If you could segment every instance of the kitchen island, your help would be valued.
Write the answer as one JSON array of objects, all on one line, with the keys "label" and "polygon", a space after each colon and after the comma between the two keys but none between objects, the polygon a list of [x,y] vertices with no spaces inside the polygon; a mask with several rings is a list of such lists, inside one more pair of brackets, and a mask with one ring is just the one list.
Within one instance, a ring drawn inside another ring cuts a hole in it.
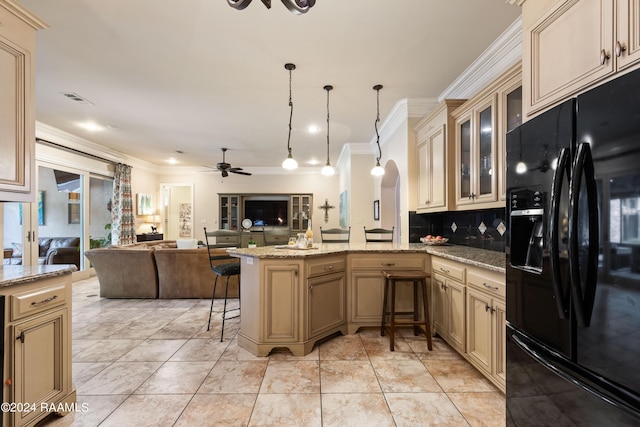
[{"label": "kitchen island", "polygon": [[73,410],[76,400],[76,392],[72,382],[71,357],[71,273],[76,270],[76,265],[38,265],[34,266],[4,265],[0,269],[0,307],[3,325],[0,329],[4,350],[2,369],[3,391],[3,402],[11,406],[2,414],[2,425],[13,426],[32,425],[52,412],[63,414]]},{"label": "kitchen island", "polygon": [[[359,244],[315,244],[312,249],[290,249],[271,246],[247,249],[230,249],[228,254],[241,258],[241,326],[238,336],[238,345],[258,356],[265,356],[275,348],[287,348],[296,356],[309,354],[316,342],[336,333],[351,334],[363,327],[380,327],[384,281],[380,271],[385,270],[417,270],[431,273],[431,257],[435,256],[472,266],[500,275],[505,273],[505,258],[503,253],[453,245],[433,246],[418,244],[363,243]],[[412,293],[407,285],[398,289],[398,309],[403,311],[412,306]]]}]

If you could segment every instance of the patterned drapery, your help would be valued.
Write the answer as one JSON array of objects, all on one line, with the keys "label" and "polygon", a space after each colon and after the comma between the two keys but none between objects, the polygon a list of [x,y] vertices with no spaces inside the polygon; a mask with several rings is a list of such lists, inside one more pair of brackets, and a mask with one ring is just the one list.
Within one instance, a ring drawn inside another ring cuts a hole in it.
[{"label": "patterned drapery", "polygon": [[117,245],[130,244],[135,242],[135,221],[133,209],[134,205],[131,190],[131,166],[120,163],[116,165],[113,186],[113,202],[111,214],[112,218],[112,244]]}]

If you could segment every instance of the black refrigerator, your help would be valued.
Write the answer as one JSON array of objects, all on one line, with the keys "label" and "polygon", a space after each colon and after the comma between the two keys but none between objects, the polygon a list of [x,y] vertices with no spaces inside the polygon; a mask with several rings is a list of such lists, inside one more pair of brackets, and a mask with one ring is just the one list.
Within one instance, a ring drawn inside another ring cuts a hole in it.
[{"label": "black refrigerator", "polygon": [[507,134],[507,215],[509,226],[506,251],[507,261],[507,425],[640,426],[640,70],[608,82],[535,117]]}]

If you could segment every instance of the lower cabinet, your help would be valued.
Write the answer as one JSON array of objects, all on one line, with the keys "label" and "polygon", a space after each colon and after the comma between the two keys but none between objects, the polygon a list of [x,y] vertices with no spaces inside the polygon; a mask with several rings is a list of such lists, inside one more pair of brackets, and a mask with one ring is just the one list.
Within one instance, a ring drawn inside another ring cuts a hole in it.
[{"label": "lower cabinet", "polygon": [[465,353],[465,295],[466,291],[464,283],[465,273],[465,267],[455,262],[438,258],[432,258],[432,292],[434,319],[434,328],[437,333],[454,348],[461,353]]},{"label": "lower cabinet", "polygon": [[59,277],[44,279],[26,284],[6,287],[2,289],[5,311],[5,337],[3,401],[16,404],[16,411],[3,412],[3,425],[19,426],[32,425],[51,412],[65,413],[73,409],[75,402],[75,390],[72,383],[71,364],[71,273]]},{"label": "lower cabinet", "polygon": [[480,271],[469,271],[467,285],[467,358],[477,368],[484,373],[504,392],[506,385],[506,361],[505,334],[506,320],[505,297],[505,286],[504,279],[496,273]]},{"label": "lower cabinet", "polygon": [[336,332],[346,333],[346,296],[345,257],[332,257],[312,257],[307,260],[274,260],[243,257],[241,268],[241,329],[238,335],[238,342],[240,346],[258,356],[266,356],[275,348],[281,347],[288,348],[295,356],[302,356],[310,352],[317,341]]},{"label": "lower cabinet", "polygon": [[[382,270],[411,270],[428,271],[427,257],[423,254],[381,254],[357,254],[349,255],[350,278],[347,299],[349,316],[348,321],[348,333],[352,334],[362,327],[379,327],[381,323],[384,292],[384,278],[381,273]],[[410,284],[400,283],[397,288],[397,295],[396,300],[398,311],[412,311],[413,292]]]},{"label": "lower cabinet", "polygon": [[313,339],[324,335],[328,332],[332,333],[346,324],[346,291],[345,260],[343,256],[339,258],[321,258],[307,263],[307,315],[305,319],[307,323],[306,332],[309,339]]},{"label": "lower cabinet", "polygon": [[506,352],[505,341],[506,321],[505,298],[506,292],[504,274],[478,268],[442,258],[432,257],[432,294],[434,317],[433,324],[435,332],[462,355],[501,390],[505,393],[506,381]]}]

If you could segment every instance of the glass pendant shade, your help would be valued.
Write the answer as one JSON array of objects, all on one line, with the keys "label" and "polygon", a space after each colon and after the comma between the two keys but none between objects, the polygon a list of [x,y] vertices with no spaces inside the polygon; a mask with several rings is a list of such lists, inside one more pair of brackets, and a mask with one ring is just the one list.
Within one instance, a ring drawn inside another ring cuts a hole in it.
[{"label": "glass pendant shade", "polygon": [[371,175],[376,176],[381,176],[385,174],[385,171],[383,167],[382,168],[378,162],[376,165],[376,166],[373,167],[371,171]]},{"label": "glass pendant shade", "polygon": [[290,153],[289,156],[283,161],[282,166],[285,169],[292,170],[297,168],[298,164],[296,160],[294,160]]},{"label": "glass pendant shade", "polygon": [[326,176],[330,176],[335,174],[335,170],[334,169],[330,164],[326,164],[322,169],[321,172],[321,174]]}]

